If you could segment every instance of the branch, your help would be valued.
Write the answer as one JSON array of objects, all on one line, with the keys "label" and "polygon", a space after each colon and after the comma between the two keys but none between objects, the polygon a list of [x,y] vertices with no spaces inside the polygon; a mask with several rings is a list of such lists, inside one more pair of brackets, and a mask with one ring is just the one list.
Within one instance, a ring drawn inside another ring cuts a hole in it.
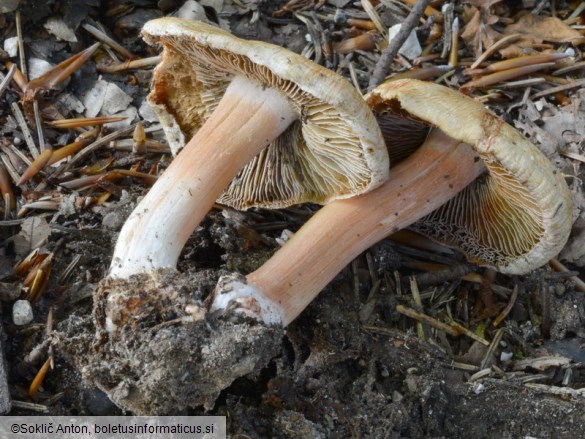
[{"label": "branch", "polygon": [[418,0],[403,23],[397,35],[392,39],[387,47],[383,50],[370,79],[368,87],[368,91],[372,91],[377,86],[383,82],[391,63],[417,23],[422,16],[426,8],[429,4],[431,0]]}]

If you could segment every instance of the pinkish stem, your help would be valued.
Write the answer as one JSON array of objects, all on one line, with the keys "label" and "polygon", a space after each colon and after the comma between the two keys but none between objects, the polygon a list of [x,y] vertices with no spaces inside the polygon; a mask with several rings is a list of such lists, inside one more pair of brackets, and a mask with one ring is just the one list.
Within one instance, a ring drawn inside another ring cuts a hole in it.
[{"label": "pinkish stem", "polygon": [[298,117],[289,104],[289,100],[278,92],[237,76],[232,82],[212,115],[183,149],[131,214],[120,232],[110,267],[110,277],[127,278],[133,274],[152,271],[157,268],[175,268],[180,253],[186,241],[210,209],[217,198],[241,169],[274,139],[278,136]]},{"label": "pinkish stem", "polygon": [[416,153],[391,171],[389,180],[379,188],[367,194],[349,199],[336,201],[324,207],[307,222],[295,235],[260,268],[246,277],[247,285],[232,285],[232,291],[217,292],[211,309],[221,309],[233,305],[232,299],[242,308],[250,308],[267,323],[280,323],[285,326],[295,319],[328,283],[350,262],[362,252],[388,235],[408,226],[425,215],[433,211],[454,196],[484,171],[482,161],[469,146],[452,139],[440,131],[435,129]]}]

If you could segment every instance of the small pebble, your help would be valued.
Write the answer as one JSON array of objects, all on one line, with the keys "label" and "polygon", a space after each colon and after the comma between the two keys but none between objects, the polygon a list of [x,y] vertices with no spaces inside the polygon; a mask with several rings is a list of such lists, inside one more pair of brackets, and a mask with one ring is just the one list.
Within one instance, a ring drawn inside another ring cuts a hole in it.
[{"label": "small pebble", "polygon": [[481,384],[483,383],[474,382],[472,385],[472,389],[474,393],[478,395],[482,393],[486,390],[485,385]]},{"label": "small pebble", "polygon": [[16,37],[12,37],[4,40],[4,50],[7,52],[9,57],[13,57],[17,56],[18,52],[18,38]]},{"label": "small pebble", "polygon": [[129,107],[119,112],[115,113],[109,114],[104,111],[104,113],[110,116],[124,117],[125,119],[121,121],[109,123],[108,125],[109,129],[114,130],[118,130],[123,129],[131,125],[138,117],[138,110],[133,106],[129,106]]},{"label": "small pebble", "polygon": [[102,221],[102,225],[106,228],[110,230],[120,230],[124,223],[126,219],[126,215],[119,211],[108,212],[103,218]]},{"label": "small pebble", "polygon": [[66,218],[73,215],[77,213],[76,204],[75,206],[76,198],[76,194],[71,194],[69,195],[63,195],[60,202],[59,207],[59,213]]},{"label": "small pebble", "polygon": [[568,48],[563,52],[571,56],[575,56],[576,54],[575,50],[572,48],[570,47]]},{"label": "small pebble", "polygon": [[72,29],[65,23],[63,19],[54,16],[48,18],[44,25],[44,27],[50,34],[54,35],[57,39],[69,42],[77,42],[77,38],[73,29]]},{"label": "small pebble", "polygon": [[13,319],[13,323],[18,326],[26,325],[32,321],[34,317],[32,307],[28,300],[18,300],[14,303],[12,311]]},{"label": "small pebble", "polygon": [[276,242],[281,246],[283,246],[294,234],[293,232],[287,229],[285,229],[281,232],[281,236],[276,238]]},{"label": "small pebble", "polygon": [[504,362],[509,361],[513,358],[513,352],[508,352],[502,351],[500,355],[500,361]]}]

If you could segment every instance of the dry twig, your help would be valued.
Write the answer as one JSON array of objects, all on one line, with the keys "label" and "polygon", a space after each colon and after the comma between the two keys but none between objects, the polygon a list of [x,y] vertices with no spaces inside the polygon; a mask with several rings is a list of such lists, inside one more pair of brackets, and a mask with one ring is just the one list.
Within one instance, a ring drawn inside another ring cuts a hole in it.
[{"label": "dry twig", "polygon": [[422,16],[426,7],[430,4],[430,0],[418,0],[416,4],[411,11],[403,23],[397,35],[392,40],[388,46],[383,50],[369,82],[368,91],[370,91],[383,82],[386,76],[393,59],[395,58],[398,52]]}]

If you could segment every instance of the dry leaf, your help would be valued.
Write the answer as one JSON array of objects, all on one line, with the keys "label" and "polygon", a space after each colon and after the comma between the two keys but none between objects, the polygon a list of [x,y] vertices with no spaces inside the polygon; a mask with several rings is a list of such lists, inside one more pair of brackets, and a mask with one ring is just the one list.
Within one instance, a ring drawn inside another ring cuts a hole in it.
[{"label": "dry leaf", "polygon": [[[578,267],[585,267],[585,218],[579,217],[574,223],[570,240],[564,248],[559,256],[559,259],[573,264]],[[575,206],[585,206],[585,198],[581,189],[573,192],[573,198]]]},{"label": "dry leaf", "polygon": [[514,122],[514,126],[525,135],[534,143],[535,143],[539,148],[549,159],[555,157],[558,153],[559,147],[561,140],[555,137],[547,131],[538,125],[538,123],[525,118],[522,118]]},{"label": "dry leaf", "polygon": [[500,38],[500,34],[491,27],[498,20],[495,16],[490,14],[489,10],[473,8],[467,12],[472,14],[471,17],[463,29],[461,37],[465,42],[468,47],[472,48],[476,57],[479,57],[484,50],[492,45]]},{"label": "dry leaf", "polygon": [[536,40],[558,43],[570,43],[577,45],[585,42],[585,37],[556,17],[551,17],[539,16],[528,13],[522,16],[514,23],[505,28],[504,35],[519,33]]},{"label": "dry leaf", "polygon": [[522,36],[513,44],[499,51],[503,58],[510,58],[525,55],[527,49],[544,42],[561,43],[569,43],[576,45],[585,42],[585,37],[576,30],[571,28],[558,18],[552,17],[539,16],[528,13],[523,15],[514,23],[507,26],[502,35],[521,34]]},{"label": "dry leaf", "polygon": [[51,233],[50,227],[45,219],[41,217],[32,217],[24,220],[21,226],[21,230],[19,234],[23,236],[30,243],[30,250],[43,246],[47,241]]},{"label": "dry leaf", "polygon": [[571,105],[559,108],[551,106],[550,110],[553,114],[549,116],[543,116],[542,119],[544,123],[543,129],[550,133],[556,138],[562,140],[561,146],[572,143],[577,144],[581,144],[585,138],[585,115],[583,102],[576,95],[572,100]]},{"label": "dry leaf", "polygon": [[15,252],[19,255],[26,255],[32,250],[45,245],[51,233],[50,227],[45,219],[41,217],[31,217],[24,220],[21,226],[21,231],[10,239],[14,242]]}]

